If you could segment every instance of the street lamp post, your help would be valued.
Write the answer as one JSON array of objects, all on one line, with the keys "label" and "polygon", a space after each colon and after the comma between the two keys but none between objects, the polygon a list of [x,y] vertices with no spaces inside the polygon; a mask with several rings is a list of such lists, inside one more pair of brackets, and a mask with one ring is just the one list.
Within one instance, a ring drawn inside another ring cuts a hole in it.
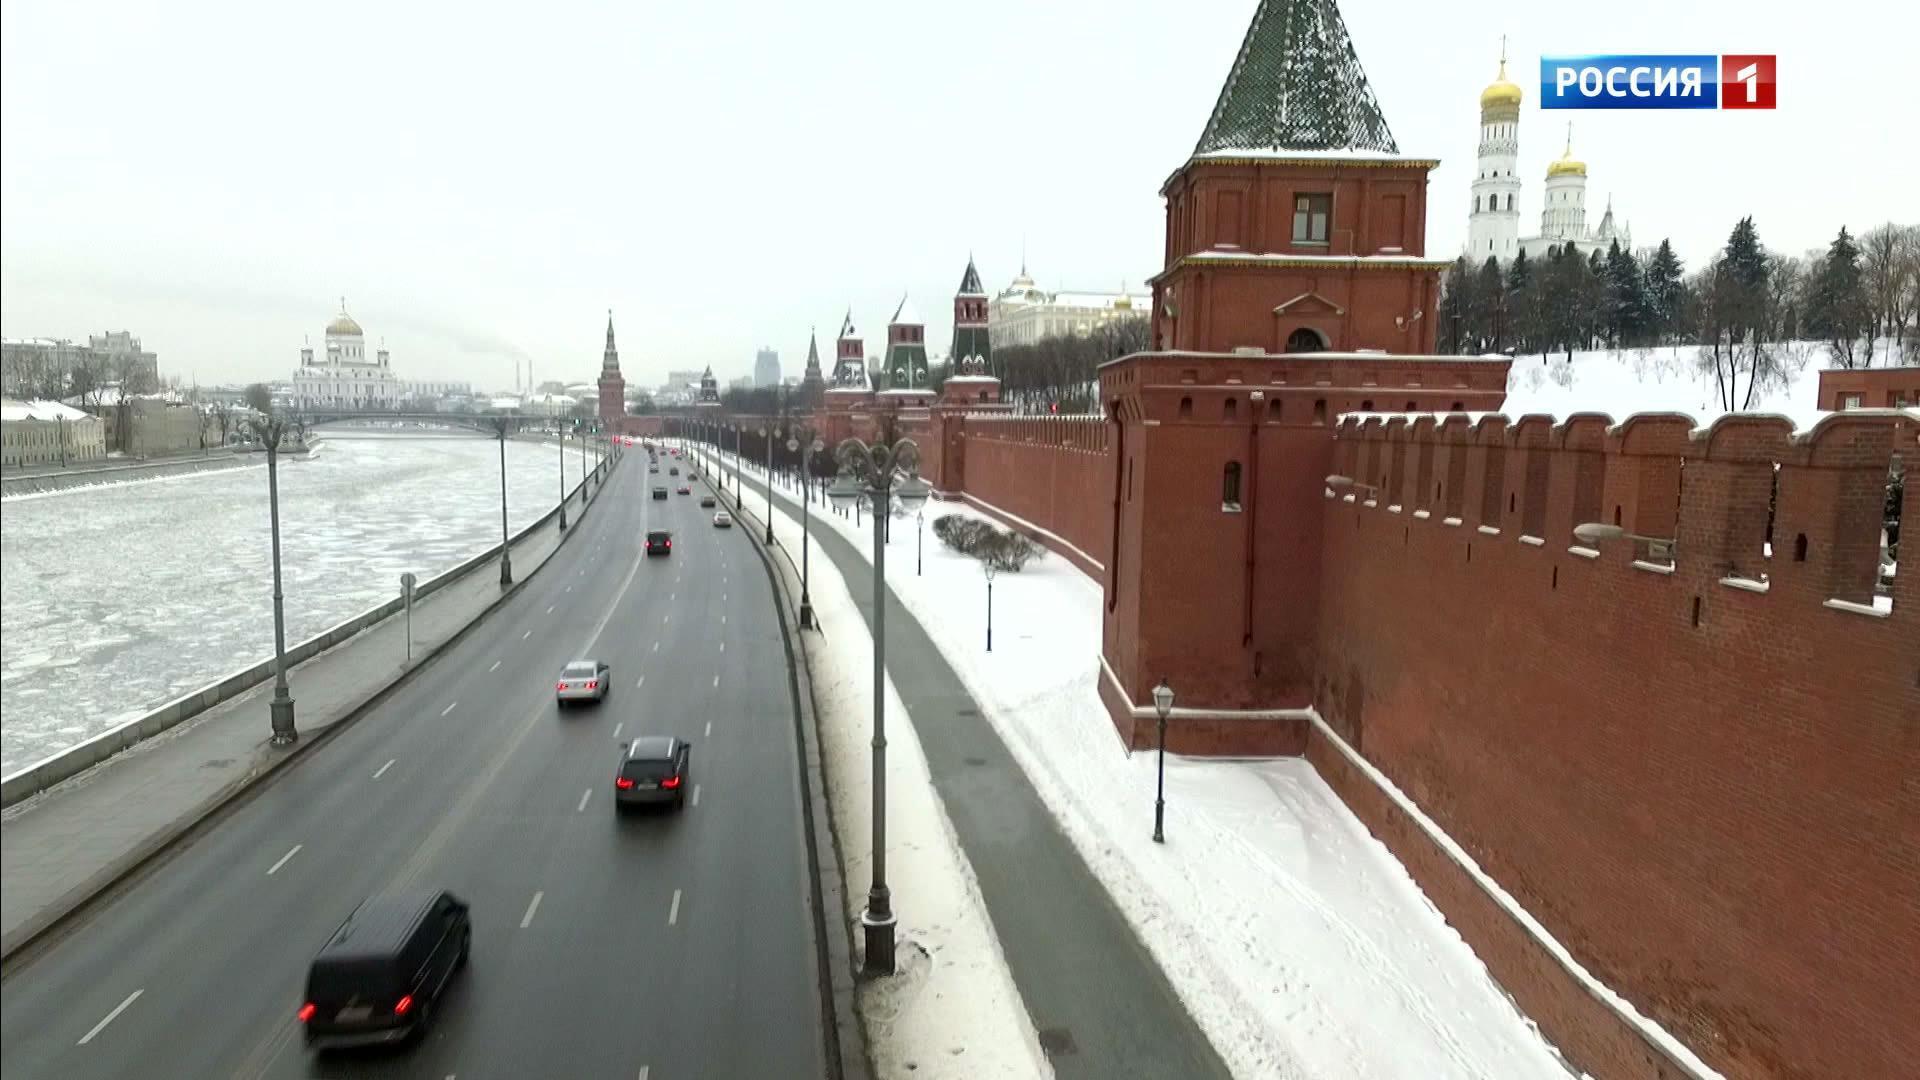
[{"label": "street lamp post", "polygon": [[500,569],[500,584],[504,586],[511,585],[513,581],[511,566],[507,508],[507,478],[505,454],[507,435],[511,426],[511,418],[502,416],[495,419],[499,448],[502,534],[502,545]]},{"label": "street lamp post", "polygon": [[986,596],[987,600],[986,615],[986,652],[992,652],[992,585],[995,574],[994,564],[990,561],[983,561],[982,565],[986,582]]},{"label": "street lamp post", "polygon": [[923,568],[924,528],[924,509],[916,513],[917,522],[916,541],[916,576],[922,576]]},{"label": "street lamp post", "polygon": [[[802,593],[800,609],[800,620],[803,629],[811,629],[814,623],[809,584],[809,559],[810,541],[808,500],[803,499],[802,529],[803,533],[802,576]],[[787,444],[789,451],[800,451],[802,455],[802,469],[805,474],[811,476],[811,459],[814,454],[824,450],[824,443],[807,431],[808,440],[803,448],[798,436],[790,435]]]},{"label": "street lamp post", "polygon": [[559,442],[560,492],[558,516],[559,522],[559,529],[562,533],[569,527],[566,512],[567,493],[565,486],[565,456],[564,437]]},{"label": "street lamp post", "polygon": [[288,425],[284,418],[274,417],[256,425],[253,430],[256,439],[264,443],[268,462],[275,646],[275,683],[270,705],[270,744],[277,746],[291,745],[299,739],[295,718],[295,702],[291,695],[286,674],[284,605],[277,484],[277,455]]},{"label": "street lamp post", "polygon": [[582,510],[584,510],[589,493],[588,489],[590,481],[584,426],[580,421],[576,420],[575,425],[575,433],[580,442],[582,460],[581,471],[583,480],[582,487]]},{"label": "street lamp post", "polygon": [[1152,692],[1155,707],[1158,718],[1158,729],[1159,745],[1153,842],[1164,843],[1164,773],[1167,720],[1173,706],[1174,693],[1164,677]]},{"label": "street lamp post", "polygon": [[765,480],[767,497],[767,513],[765,525],[765,541],[770,547],[775,542],[772,518],[774,513],[773,494],[774,481],[773,476],[773,454],[774,438],[777,433],[777,425],[768,424],[761,429],[767,440],[767,460]]},{"label": "street lamp post", "polygon": [[829,493],[836,503],[845,504],[865,495],[873,500],[876,508],[873,591],[873,798],[874,876],[862,922],[865,946],[864,971],[869,975],[889,975],[895,971],[895,917],[892,911],[890,890],[886,882],[885,781],[885,552],[882,532],[889,500],[898,497],[902,506],[915,511],[924,505],[931,488],[917,476],[919,452],[912,440],[903,438],[891,445],[871,446],[854,437],[842,442],[835,453],[842,472]]}]

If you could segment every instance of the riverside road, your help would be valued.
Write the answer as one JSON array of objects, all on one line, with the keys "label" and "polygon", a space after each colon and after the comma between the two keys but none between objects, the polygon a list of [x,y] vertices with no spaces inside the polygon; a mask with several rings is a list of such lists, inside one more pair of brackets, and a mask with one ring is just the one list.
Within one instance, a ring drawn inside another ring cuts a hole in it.
[{"label": "riverside road", "polygon": [[[0,1071],[18,1078],[385,1076],[461,1077],[819,1077],[823,1037],[789,677],[769,581],[746,536],[713,529],[690,495],[654,502],[643,458],[625,463],[575,535],[519,593],[409,683],[6,977],[0,1006],[6,1036]],[[365,895],[407,885],[448,887],[473,905],[473,964],[452,989],[427,1040],[407,1053],[320,1061],[305,1053],[296,1019],[307,961]],[[692,794],[684,814],[617,819],[609,798],[621,740],[658,732],[692,740]],[[552,681],[564,662],[584,655],[610,662],[614,688],[604,707],[558,711]],[[647,559],[640,549],[646,529],[674,530],[673,556]]]}]

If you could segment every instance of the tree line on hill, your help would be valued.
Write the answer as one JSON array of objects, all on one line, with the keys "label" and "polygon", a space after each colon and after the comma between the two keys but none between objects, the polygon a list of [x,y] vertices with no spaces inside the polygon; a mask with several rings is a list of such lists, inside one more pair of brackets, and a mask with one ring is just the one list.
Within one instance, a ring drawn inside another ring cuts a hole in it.
[{"label": "tree line on hill", "polygon": [[1736,223],[1725,245],[1691,274],[1664,239],[1656,249],[1633,254],[1617,246],[1582,257],[1571,247],[1552,248],[1544,259],[1528,259],[1524,252],[1505,264],[1492,256],[1477,267],[1461,256],[1444,276],[1438,335],[1439,347],[1451,353],[1567,353],[1585,349],[1696,345],[1701,368],[1715,377],[1727,409],[1747,408],[1756,390],[1776,375],[1783,357],[1773,343],[1810,339],[1824,342],[1838,367],[1855,368],[1886,362],[1889,342],[1920,350],[1920,226],[1879,225],[1856,239],[1844,226],[1827,249],[1796,257],[1766,250],[1750,215]]}]

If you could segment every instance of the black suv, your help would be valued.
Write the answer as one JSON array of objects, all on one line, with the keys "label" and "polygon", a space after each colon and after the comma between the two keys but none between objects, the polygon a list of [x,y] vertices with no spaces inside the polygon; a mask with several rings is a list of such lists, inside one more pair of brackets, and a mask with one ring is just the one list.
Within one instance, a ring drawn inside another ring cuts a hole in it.
[{"label": "black suv", "polygon": [[432,890],[387,893],[363,901],[326,943],[310,966],[306,1000],[298,1012],[308,1046],[317,1050],[398,1042],[424,1029],[453,974],[467,965],[472,929],[467,905],[447,891]]},{"label": "black suv", "polygon": [[656,500],[668,500],[668,489],[663,486],[657,486],[652,489],[652,498]]},{"label": "black suv", "polygon": [[690,745],[683,740],[668,736],[649,736],[634,739],[624,750],[615,781],[614,803],[617,813],[637,805],[669,805],[676,811],[682,809],[686,799],[690,761]]},{"label": "black suv", "polygon": [[665,530],[651,530],[646,534],[645,543],[645,552],[646,556],[661,555],[670,555],[672,548],[672,538],[671,533]]}]

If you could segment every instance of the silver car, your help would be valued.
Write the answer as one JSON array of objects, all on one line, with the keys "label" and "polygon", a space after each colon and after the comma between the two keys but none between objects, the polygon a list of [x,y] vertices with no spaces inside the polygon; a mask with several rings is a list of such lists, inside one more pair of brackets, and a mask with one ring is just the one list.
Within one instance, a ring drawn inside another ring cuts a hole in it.
[{"label": "silver car", "polygon": [[571,702],[586,701],[602,702],[606,699],[610,686],[610,667],[605,661],[577,660],[566,665],[560,675],[556,692],[558,704],[563,708]]}]

